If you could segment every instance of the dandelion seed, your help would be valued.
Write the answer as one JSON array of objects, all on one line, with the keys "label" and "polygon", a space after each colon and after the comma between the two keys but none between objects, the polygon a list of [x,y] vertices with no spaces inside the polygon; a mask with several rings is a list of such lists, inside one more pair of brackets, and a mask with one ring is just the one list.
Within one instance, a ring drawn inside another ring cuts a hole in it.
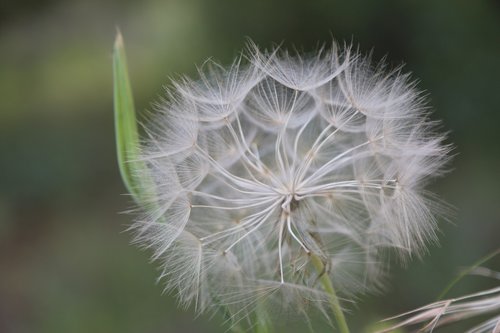
[{"label": "dandelion seed", "polygon": [[[369,290],[378,285],[385,266],[381,253],[393,248],[403,257],[421,254],[428,242],[436,240],[436,214],[440,211],[434,197],[425,191],[424,184],[441,172],[451,147],[442,144],[444,136],[434,132],[436,124],[428,119],[425,100],[408,76],[397,70],[388,73],[383,66],[372,66],[369,59],[347,48],[340,52],[335,45],[329,50],[322,48],[314,58],[280,52],[262,52],[252,45],[245,65],[242,56],[227,69],[208,61],[200,70],[200,80],[184,79],[174,83],[147,131],[141,158],[147,168],[139,172],[150,177],[150,202],[134,225],[137,242],[154,250],[154,258],[160,261],[167,289],[177,291],[182,305],[194,304],[199,311],[209,310],[214,304],[226,306],[236,319],[246,317],[260,302],[279,312],[289,309],[305,314],[311,306],[328,316],[325,307],[328,296],[317,281],[324,274],[330,276],[338,292],[346,297]],[[319,273],[311,262],[311,255],[322,258],[324,271]]]}]

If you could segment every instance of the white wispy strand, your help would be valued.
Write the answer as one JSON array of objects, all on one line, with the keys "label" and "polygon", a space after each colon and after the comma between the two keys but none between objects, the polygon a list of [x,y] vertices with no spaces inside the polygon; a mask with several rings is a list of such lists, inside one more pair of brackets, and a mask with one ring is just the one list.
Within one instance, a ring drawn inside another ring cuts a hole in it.
[{"label": "white wispy strand", "polygon": [[[167,289],[177,291],[181,304],[194,304],[200,312],[217,305],[225,305],[236,319],[245,318],[258,304],[279,313],[291,309],[306,315],[308,306],[315,307],[327,316],[326,303],[328,299],[318,281],[321,274],[329,274],[339,294],[349,297],[378,285],[386,267],[380,254],[395,248],[402,258],[421,253],[429,241],[434,241],[439,203],[424,189],[429,180],[440,174],[451,147],[442,144],[443,136],[435,132],[436,124],[428,119],[425,100],[408,76],[398,69],[388,72],[383,65],[373,66],[370,60],[349,48],[321,48],[314,57],[277,51],[263,52],[251,43],[246,57],[240,57],[226,69],[210,60],[201,67],[199,80],[184,78],[174,83],[146,131],[141,157],[147,167],[139,173],[151,180],[145,190],[151,198],[134,225],[137,243],[154,250],[153,257],[161,262]],[[325,263],[325,272],[317,272],[310,261],[310,254],[318,255]]]},{"label": "white wispy strand", "polygon": [[438,327],[467,319],[471,317],[479,316],[488,314],[493,316],[489,319],[481,323],[466,331],[468,333],[500,333],[500,287],[495,288],[464,296],[456,298],[436,302],[414,310],[385,320],[402,319],[404,320],[400,323],[377,333],[383,333],[390,332],[401,327],[425,324],[418,332],[432,332]]}]

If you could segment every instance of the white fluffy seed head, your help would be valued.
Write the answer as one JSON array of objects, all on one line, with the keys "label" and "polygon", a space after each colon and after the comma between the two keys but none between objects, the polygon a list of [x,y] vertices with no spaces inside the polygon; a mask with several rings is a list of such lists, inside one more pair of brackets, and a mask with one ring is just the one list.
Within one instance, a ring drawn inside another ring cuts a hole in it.
[{"label": "white fluffy seed head", "polygon": [[[313,57],[278,52],[261,52],[252,44],[246,57],[238,58],[228,69],[209,61],[200,71],[200,79],[196,81],[186,78],[176,82],[147,130],[148,134],[142,149],[142,157],[147,167],[139,172],[149,179],[145,189],[151,200],[135,224],[137,242],[154,250],[154,258],[160,260],[168,289],[177,291],[182,305],[194,304],[200,312],[215,304],[224,306],[236,320],[248,316],[257,304],[281,312],[290,309],[306,314],[311,305],[326,314],[324,307],[328,298],[318,282],[320,274],[329,274],[339,293],[347,297],[379,286],[385,265],[381,254],[393,249],[403,258],[422,252],[428,242],[436,240],[436,215],[440,210],[435,198],[426,192],[424,185],[441,172],[444,164],[448,159],[450,147],[442,144],[443,136],[435,133],[436,124],[428,119],[425,100],[407,75],[397,70],[387,72],[384,66],[372,66],[370,60],[347,47],[340,51],[335,45],[329,50],[323,48]],[[325,264],[325,272],[317,272],[309,259],[311,254],[319,256]]]}]

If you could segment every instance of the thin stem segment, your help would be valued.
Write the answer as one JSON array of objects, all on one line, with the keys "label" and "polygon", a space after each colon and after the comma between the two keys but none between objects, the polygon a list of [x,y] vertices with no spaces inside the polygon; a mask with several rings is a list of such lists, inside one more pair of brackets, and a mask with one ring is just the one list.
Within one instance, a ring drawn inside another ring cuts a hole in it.
[{"label": "thin stem segment", "polygon": [[317,271],[319,275],[319,280],[322,286],[325,291],[329,296],[329,300],[330,306],[332,310],[337,323],[338,328],[341,333],[349,333],[349,329],[343,312],[341,308],[339,300],[337,296],[331,280],[329,276],[326,272],[326,268],[321,258],[313,253],[310,254],[311,261],[313,265]]}]

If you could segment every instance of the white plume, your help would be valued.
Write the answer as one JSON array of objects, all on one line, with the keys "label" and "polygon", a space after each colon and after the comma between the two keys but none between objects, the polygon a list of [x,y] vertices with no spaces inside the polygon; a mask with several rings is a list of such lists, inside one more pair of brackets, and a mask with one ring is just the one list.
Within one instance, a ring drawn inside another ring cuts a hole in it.
[{"label": "white plume", "polygon": [[[246,57],[240,57],[227,69],[211,61],[200,68],[200,80],[184,78],[174,83],[156,116],[148,127],[141,158],[148,167],[140,172],[151,179],[145,191],[150,193],[151,201],[134,224],[137,242],[154,250],[154,258],[160,261],[167,288],[177,291],[182,305],[195,304],[199,311],[207,310],[214,304],[225,306],[237,320],[249,315],[257,304],[279,312],[291,309],[305,314],[309,305],[326,314],[325,302],[328,298],[318,281],[320,274],[329,274],[339,294],[350,297],[378,286],[386,266],[382,254],[393,248],[403,258],[420,254],[431,240],[435,242],[439,202],[424,189],[430,179],[440,174],[449,155],[450,147],[442,143],[444,136],[435,132],[436,124],[428,119],[426,102],[409,77],[398,69],[388,72],[383,65],[373,66],[369,59],[347,47],[343,50],[321,48],[316,56],[308,57],[278,51],[262,52],[252,43]],[[317,272],[309,259],[311,254],[319,256],[325,264],[326,272]]]}]

